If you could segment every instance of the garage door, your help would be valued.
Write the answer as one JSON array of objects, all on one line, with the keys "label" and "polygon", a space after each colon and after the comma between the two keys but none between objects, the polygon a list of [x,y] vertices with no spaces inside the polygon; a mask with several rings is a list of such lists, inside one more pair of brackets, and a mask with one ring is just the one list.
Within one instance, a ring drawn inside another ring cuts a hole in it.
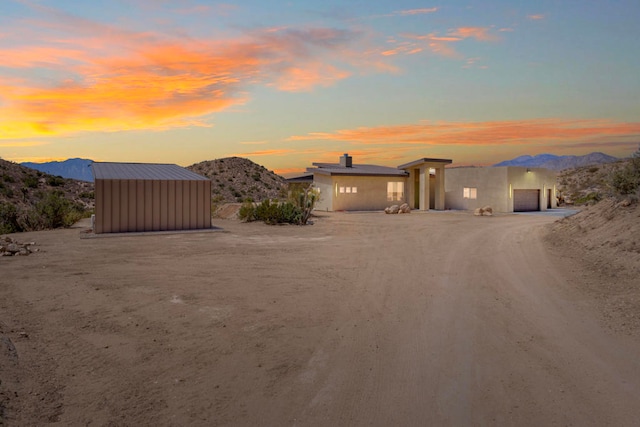
[{"label": "garage door", "polygon": [[514,190],[513,194],[514,208],[514,212],[536,211],[540,211],[540,190]]}]

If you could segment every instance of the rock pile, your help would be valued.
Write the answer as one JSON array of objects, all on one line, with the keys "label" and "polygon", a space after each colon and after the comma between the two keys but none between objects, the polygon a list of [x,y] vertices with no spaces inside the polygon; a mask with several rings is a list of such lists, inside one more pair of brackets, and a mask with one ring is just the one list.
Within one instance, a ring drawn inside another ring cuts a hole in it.
[{"label": "rock pile", "polygon": [[476,208],[474,211],[474,215],[477,216],[491,216],[493,215],[493,211],[491,206],[486,206],[482,208]]},{"label": "rock pile", "polygon": [[411,209],[410,207],[407,203],[403,203],[403,204],[399,206],[397,205],[393,205],[384,209],[385,213],[388,214],[411,213]]},{"label": "rock pile", "polygon": [[40,250],[37,248],[31,248],[37,244],[35,242],[21,243],[14,239],[10,237],[6,236],[7,237],[0,237],[0,256],[25,256],[29,255],[34,252],[38,252]]}]

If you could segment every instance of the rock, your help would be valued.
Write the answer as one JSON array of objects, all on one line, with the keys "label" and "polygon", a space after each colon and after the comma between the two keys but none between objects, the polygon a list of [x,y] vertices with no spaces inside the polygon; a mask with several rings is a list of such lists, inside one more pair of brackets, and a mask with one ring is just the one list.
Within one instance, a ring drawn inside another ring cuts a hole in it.
[{"label": "rock", "polygon": [[403,203],[399,208],[399,213],[409,213],[411,212],[411,208],[410,207],[407,203]]},{"label": "rock", "polygon": [[16,253],[16,255],[24,256],[28,256],[31,252],[27,249],[25,248],[21,248],[19,252]]},{"label": "rock", "polygon": [[[399,211],[399,206],[397,205],[393,205],[384,210],[386,213],[391,214],[397,214]],[[387,211],[388,208],[388,213]]]},{"label": "rock", "polygon": [[9,243],[6,248],[7,252],[14,253],[16,253],[20,251],[20,247],[15,243]]},{"label": "rock", "polygon": [[494,214],[490,211],[484,211],[483,214],[483,216],[491,216]]},{"label": "rock", "polygon": [[482,208],[476,208],[474,211],[474,215],[477,216],[482,216],[484,211],[483,210]]},{"label": "rock", "polygon": [[492,207],[490,206],[486,206],[482,208],[484,214],[486,215],[487,213],[492,214],[493,212]]}]

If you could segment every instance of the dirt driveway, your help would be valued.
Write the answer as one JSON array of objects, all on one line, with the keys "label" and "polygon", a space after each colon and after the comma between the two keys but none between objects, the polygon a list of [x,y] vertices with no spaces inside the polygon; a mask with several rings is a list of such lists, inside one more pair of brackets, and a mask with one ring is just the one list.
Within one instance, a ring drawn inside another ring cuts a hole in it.
[{"label": "dirt driveway", "polygon": [[527,425],[636,426],[640,415],[640,345],[634,337],[616,334],[601,325],[593,302],[570,283],[573,267],[551,256],[542,243],[545,225],[558,218],[515,215],[475,217],[467,213],[428,213],[404,215],[364,214],[324,214],[312,227],[272,226],[217,220],[224,232],[81,239],[77,229],[18,235],[24,241],[35,240],[42,251],[28,257],[0,258],[0,419],[8,425],[38,425],[50,422],[62,425],[289,425],[306,426],[349,425]]}]

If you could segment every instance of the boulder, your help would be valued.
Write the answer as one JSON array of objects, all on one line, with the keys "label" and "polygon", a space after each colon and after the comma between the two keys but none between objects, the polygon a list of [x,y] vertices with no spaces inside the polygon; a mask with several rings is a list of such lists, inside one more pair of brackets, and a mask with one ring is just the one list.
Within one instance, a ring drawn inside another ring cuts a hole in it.
[{"label": "boulder", "polygon": [[399,208],[399,213],[410,213],[411,211],[411,209],[408,203],[403,203]]},{"label": "boulder", "polygon": [[482,216],[484,211],[483,210],[482,208],[476,208],[474,211],[474,215],[477,216]]},{"label": "boulder", "polygon": [[482,208],[484,214],[486,215],[488,212],[488,214],[492,214],[493,212],[492,207],[490,206],[486,206]]},{"label": "boulder", "polygon": [[388,214],[397,214],[399,211],[399,206],[397,205],[392,205],[392,206],[385,208],[385,213]]}]

